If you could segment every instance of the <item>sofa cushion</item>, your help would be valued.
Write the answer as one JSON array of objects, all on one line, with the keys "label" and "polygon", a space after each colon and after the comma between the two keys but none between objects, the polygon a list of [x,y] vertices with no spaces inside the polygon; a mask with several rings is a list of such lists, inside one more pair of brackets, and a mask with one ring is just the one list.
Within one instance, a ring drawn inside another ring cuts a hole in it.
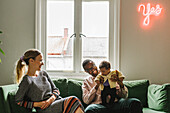
[{"label": "sofa cushion", "polygon": [[82,81],[74,80],[73,79],[69,79],[68,82],[68,96],[75,96],[79,98],[85,108],[87,106],[84,102],[83,104],[82,95],[82,90],[81,85],[82,87]]},{"label": "sofa cushion", "polygon": [[72,79],[68,80],[68,96],[75,96],[79,98],[81,101],[82,99],[82,89],[81,88],[82,82],[74,80],[70,80]]},{"label": "sofa cushion", "polygon": [[32,112],[27,109],[16,104],[15,99],[15,97],[17,90],[11,90],[8,94],[8,101],[10,105],[11,113],[30,113]]},{"label": "sofa cushion", "polygon": [[68,96],[68,82],[66,78],[60,78],[58,79],[54,79],[52,80],[54,84],[55,84],[58,89],[59,87],[60,95],[61,97],[65,97]]},{"label": "sofa cushion", "polygon": [[147,104],[147,93],[149,84],[149,80],[134,80],[132,81],[124,81],[125,86],[128,88],[128,97],[131,98],[135,98],[139,99],[144,107],[145,107],[149,106]]},{"label": "sofa cushion", "polygon": [[160,85],[153,84],[149,86],[148,91],[148,107],[153,109],[161,111],[170,112],[170,104],[169,106],[170,102],[170,84],[166,84]]}]

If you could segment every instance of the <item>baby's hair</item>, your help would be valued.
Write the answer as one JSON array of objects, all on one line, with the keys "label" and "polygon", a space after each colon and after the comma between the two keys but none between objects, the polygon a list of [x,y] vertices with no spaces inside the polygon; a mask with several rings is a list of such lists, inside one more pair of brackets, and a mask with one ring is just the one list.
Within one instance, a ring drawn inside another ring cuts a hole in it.
[{"label": "baby's hair", "polygon": [[102,68],[106,68],[107,70],[111,68],[111,66],[109,62],[107,61],[102,61],[99,66],[100,70]]}]

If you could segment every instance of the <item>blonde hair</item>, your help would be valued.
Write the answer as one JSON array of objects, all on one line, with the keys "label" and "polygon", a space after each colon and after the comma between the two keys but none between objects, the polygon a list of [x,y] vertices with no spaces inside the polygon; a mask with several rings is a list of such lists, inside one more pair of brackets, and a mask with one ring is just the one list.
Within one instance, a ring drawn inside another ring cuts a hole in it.
[{"label": "blonde hair", "polygon": [[24,53],[24,55],[17,61],[16,70],[15,68],[16,81],[17,83],[21,83],[20,82],[25,72],[25,66],[27,65],[28,67],[29,63],[29,59],[31,58],[34,59],[39,55],[42,53],[38,50],[36,49],[30,49],[28,50]]}]

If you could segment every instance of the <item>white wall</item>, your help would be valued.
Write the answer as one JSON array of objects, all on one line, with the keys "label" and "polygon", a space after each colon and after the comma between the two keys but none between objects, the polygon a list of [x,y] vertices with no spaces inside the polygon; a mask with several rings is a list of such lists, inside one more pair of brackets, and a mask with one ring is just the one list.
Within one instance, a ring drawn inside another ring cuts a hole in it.
[{"label": "white wall", "polygon": [[[150,28],[146,29],[141,28],[140,24],[142,20],[142,14],[137,12],[137,7],[139,3],[147,3],[146,0],[121,0],[121,35],[120,33],[121,39],[121,49],[120,68],[122,72],[126,75],[126,80],[143,79],[149,79],[151,83],[157,83],[162,84],[160,83],[170,82],[169,75],[170,77],[170,29],[169,31],[170,25],[170,0],[147,0],[155,4],[159,3],[164,7],[163,11],[162,16],[158,17],[151,16],[151,24]],[[35,31],[34,27],[35,23],[34,21],[35,13],[35,0],[0,0],[0,30],[3,30],[4,34],[0,38],[3,42],[3,45],[0,45],[6,53],[5,57],[0,54],[0,56],[2,59],[2,64],[0,64],[0,85],[8,84],[13,83],[13,76],[14,66],[16,61],[24,52],[26,50],[34,47],[34,42],[35,44],[34,37]]]},{"label": "white wall", "polygon": [[13,83],[14,73],[13,75],[14,69],[14,67],[16,60],[20,58],[20,57],[24,52],[26,50],[29,48],[33,48],[34,46],[34,33],[35,35],[34,28],[34,9],[35,11],[34,4],[35,6],[34,0],[0,0],[0,31],[1,29],[4,33],[4,34],[0,36],[0,40],[4,41],[3,42],[2,46],[1,44],[0,46],[4,51],[6,55],[5,58],[0,52],[0,56],[2,59],[2,64],[0,64],[0,85],[8,84]]},{"label": "white wall", "polygon": [[[121,70],[126,76],[127,80],[138,79],[149,79],[151,83],[156,83],[161,84],[166,82],[170,83],[170,21],[169,23],[170,17],[170,1],[168,0],[122,0],[121,5],[121,57],[121,61],[120,59],[121,65]],[[143,17],[141,12],[139,13],[137,12],[137,8],[140,3],[145,3],[143,4],[149,3],[146,1],[148,1],[153,5],[159,4],[163,7],[162,13],[159,17],[154,16],[150,16],[150,23],[149,27],[142,27],[141,25],[144,18],[141,17]]]}]

